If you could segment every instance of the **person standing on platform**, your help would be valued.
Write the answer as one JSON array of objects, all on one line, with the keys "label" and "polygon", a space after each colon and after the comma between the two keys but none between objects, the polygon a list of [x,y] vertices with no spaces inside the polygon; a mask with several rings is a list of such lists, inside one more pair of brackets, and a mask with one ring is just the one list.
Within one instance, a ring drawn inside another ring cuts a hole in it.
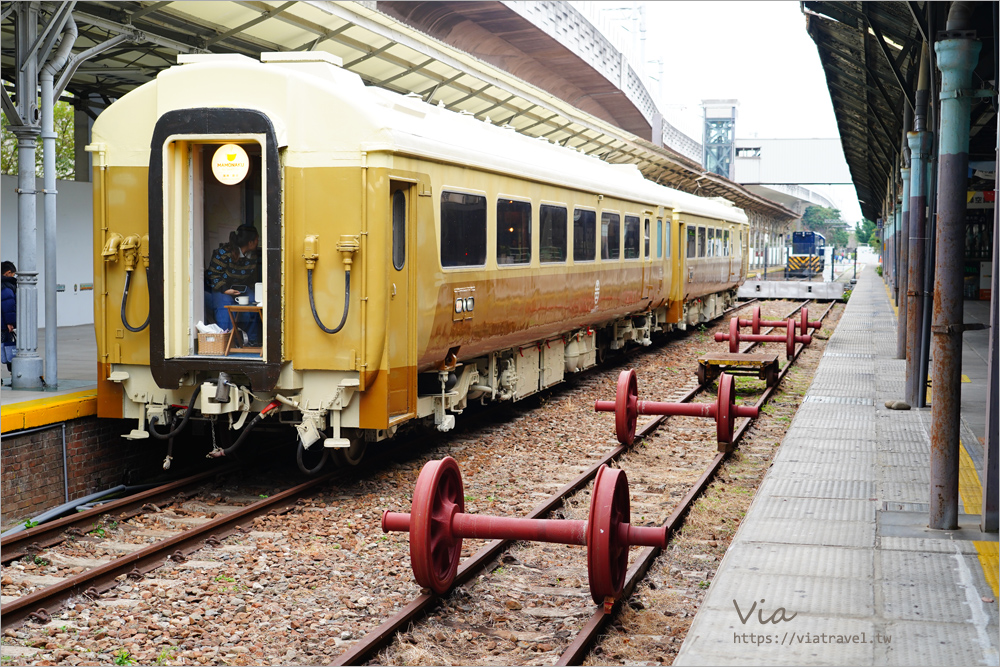
[{"label": "person standing on platform", "polygon": [[17,293],[16,268],[13,262],[4,260],[0,266],[0,304],[0,352],[2,352],[2,363],[6,364],[9,373],[12,369],[11,360],[16,353],[16,338],[15,334],[16,322],[16,297]]},{"label": "person standing on platform", "polygon": [[[208,304],[217,324],[227,330],[231,324],[226,306],[236,305],[236,296],[246,295],[259,280],[261,272],[259,246],[259,233],[253,225],[243,224],[231,233],[229,242],[222,244],[214,251],[205,274],[205,288],[209,297]],[[259,346],[262,339],[261,322],[259,317],[243,318],[236,320],[241,327],[245,327],[250,345]]]}]

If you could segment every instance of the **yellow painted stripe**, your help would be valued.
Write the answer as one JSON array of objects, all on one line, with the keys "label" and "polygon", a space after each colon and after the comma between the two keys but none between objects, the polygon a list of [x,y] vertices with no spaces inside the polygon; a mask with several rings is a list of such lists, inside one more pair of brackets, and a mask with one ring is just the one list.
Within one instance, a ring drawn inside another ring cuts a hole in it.
[{"label": "yellow painted stripe", "polygon": [[974,543],[984,572],[985,579],[992,589],[995,600],[1000,594],[1000,582],[998,582],[998,570],[1000,570],[1000,545],[996,542],[975,541]]},{"label": "yellow painted stripe", "polygon": [[[960,448],[959,491],[967,514],[982,514],[982,487],[973,462],[962,442]],[[1000,595],[1000,571],[1000,546],[997,542],[973,541],[975,546],[986,581],[991,588],[995,599]]]},{"label": "yellow painted stripe", "polygon": [[981,504],[982,490],[974,464],[963,443],[960,447],[959,476],[959,490],[967,514],[980,514],[982,510]]},{"label": "yellow painted stripe", "polygon": [[0,430],[5,434],[24,429],[47,425],[81,417],[96,415],[97,409],[97,388],[3,406],[0,410]]},{"label": "yellow painted stripe", "polygon": [[964,383],[971,383],[971,380],[967,375],[963,374],[961,376],[961,382]]},{"label": "yellow painted stripe", "polygon": [[890,304],[893,308],[898,320],[898,307],[893,300],[892,293],[887,282],[883,282],[889,299]]}]

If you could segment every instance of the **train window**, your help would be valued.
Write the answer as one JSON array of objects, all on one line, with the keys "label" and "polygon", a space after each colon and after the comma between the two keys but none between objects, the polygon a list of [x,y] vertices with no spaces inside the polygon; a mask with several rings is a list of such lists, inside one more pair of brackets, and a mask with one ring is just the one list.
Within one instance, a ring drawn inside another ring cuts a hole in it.
[{"label": "train window", "polygon": [[697,257],[696,229],[693,227],[687,227],[687,257]]},{"label": "train window", "polygon": [[714,256],[715,244],[715,228],[707,228],[707,243],[706,256],[710,257]]},{"label": "train window", "polygon": [[665,227],[665,248],[666,246],[665,254],[667,258],[671,257],[672,241],[671,223],[668,220]]},{"label": "train window", "polygon": [[405,262],[406,208],[406,196],[402,190],[396,190],[392,196],[392,255],[393,265],[396,270],[401,270],[404,266]]},{"label": "train window", "polygon": [[574,209],[574,252],[573,257],[574,261],[591,261],[595,259],[596,249],[596,212],[591,210]]},{"label": "train window", "polygon": [[648,218],[644,220],[644,240],[645,248],[644,255],[647,260],[650,256],[650,221]]},{"label": "train window", "polygon": [[541,263],[556,262],[565,262],[567,257],[567,208],[548,205],[540,205],[540,259]]},{"label": "train window", "polygon": [[522,264],[529,263],[531,259],[531,203],[504,199],[500,199],[497,203],[497,264]]},{"label": "train window", "polygon": [[486,256],[486,200],[485,196],[453,192],[441,192],[441,261],[443,267],[472,266],[480,266],[485,264]]},{"label": "train window", "polygon": [[706,227],[698,227],[698,257],[706,257]]},{"label": "train window", "polygon": [[657,221],[657,258],[662,258],[663,254],[663,222],[660,218]]},{"label": "train window", "polygon": [[636,216],[625,215],[625,219],[624,259],[634,259],[640,257],[640,218]]},{"label": "train window", "polygon": [[723,237],[724,255],[728,256],[732,255],[732,251],[730,245],[730,233],[728,229],[723,232]]},{"label": "train window", "polygon": [[620,256],[620,215],[615,213],[602,212],[601,221],[601,259],[608,259],[617,260]]}]

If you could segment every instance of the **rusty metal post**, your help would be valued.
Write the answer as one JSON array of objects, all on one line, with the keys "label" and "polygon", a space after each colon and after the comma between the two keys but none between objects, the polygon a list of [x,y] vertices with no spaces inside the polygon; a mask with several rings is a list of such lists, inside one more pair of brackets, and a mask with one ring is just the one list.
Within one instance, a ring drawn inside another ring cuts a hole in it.
[{"label": "rusty metal post", "polygon": [[936,235],[935,292],[932,329],[933,389],[930,472],[931,476],[929,525],[933,529],[952,530],[958,528],[958,496],[960,393],[963,322],[963,260],[971,102],[971,74],[977,62],[982,45],[958,17],[953,23],[951,16],[969,12],[968,3],[954,2],[952,6],[944,38],[934,45],[942,75],[940,148],[938,193],[939,207]]},{"label": "rusty metal post", "polygon": [[903,188],[902,193],[899,240],[898,303],[896,359],[903,359],[907,358],[906,347],[907,325],[907,299],[909,240],[910,196],[910,168],[904,166],[900,171]]},{"label": "rusty metal post", "polygon": [[920,351],[921,345],[920,339],[923,317],[924,277],[927,199],[926,194],[927,157],[932,134],[925,131],[929,91],[929,78],[927,45],[924,43],[921,55],[914,119],[914,131],[907,134],[911,160],[911,172],[909,217],[910,235],[907,300],[905,401],[912,406],[924,407],[920,393],[926,394],[926,376],[921,377]]}]

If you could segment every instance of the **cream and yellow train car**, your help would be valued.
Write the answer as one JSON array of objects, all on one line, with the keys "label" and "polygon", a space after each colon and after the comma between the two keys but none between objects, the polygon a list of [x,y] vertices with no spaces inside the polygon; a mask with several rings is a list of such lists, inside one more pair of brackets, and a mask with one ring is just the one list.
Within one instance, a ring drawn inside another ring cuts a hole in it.
[{"label": "cream and yellow train car", "polygon": [[[221,428],[250,429],[264,411],[296,424],[300,449],[333,450],[342,462],[357,462],[368,442],[383,440],[409,421],[424,420],[446,431],[470,400],[517,400],[550,386],[631,341],[647,344],[654,333],[715,317],[732,302],[745,274],[746,217],[741,210],[649,183],[633,166],[617,166],[416,99],[369,86],[321,53],[262,54],[260,62],[241,56],[191,55],[109,107],[95,122],[95,287],[99,377],[99,416],[137,420],[130,438],[170,438],[192,418],[217,420]],[[253,224],[260,233],[259,275],[246,277],[251,303],[233,308],[235,318],[260,317],[261,346],[240,348],[241,334],[199,334],[198,325],[212,320],[205,298],[205,269],[212,253],[238,225]]]}]

